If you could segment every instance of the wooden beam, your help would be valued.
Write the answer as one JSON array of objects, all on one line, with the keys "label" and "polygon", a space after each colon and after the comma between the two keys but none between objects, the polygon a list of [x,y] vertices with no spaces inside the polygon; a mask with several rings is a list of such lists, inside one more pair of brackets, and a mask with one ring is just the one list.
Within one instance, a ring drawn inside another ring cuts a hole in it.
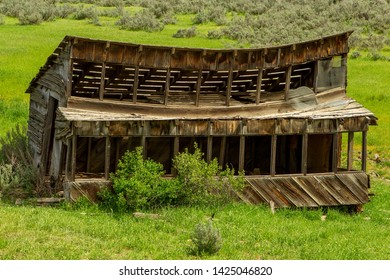
[{"label": "wooden beam", "polygon": [[92,141],[92,137],[88,137],[87,159],[87,172],[89,173],[92,171],[90,170],[91,164],[91,157]]},{"label": "wooden beam", "polygon": [[99,92],[99,100],[101,100],[102,101],[104,97],[105,81],[106,64],[104,61],[102,64],[101,76]]},{"label": "wooden beam", "polygon": [[350,131],[349,133],[348,131],[348,143],[347,160],[347,169],[348,171],[353,170],[353,158],[354,140],[354,132]]},{"label": "wooden beam", "polygon": [[196,87],[196,94],[195,103],[196,107],[199,107],[200,99],[200,94],[202,79],[202,70],[200,70],[202,69],[198,70],[197,82]]},{"label": "wooden beam", "polygon": [[105,168],[104,166],[105,174],[105,179],[108,180],[109,178],[110,166],[110,162],[111,148],[110,137],[108,136],[106,136],[105,140]]},{"label": "wooden beam", "polygon": [[292,65],[289,65],[289,66],[286,73],[285,89],[284,91],[285,101],[289,100],[288,99],[288,93],[290,89],[291,78],[292,70]]},{"label": "wooden beam", "polygon": [[362,167],[362,171],[366,172],[367,168],[367,131],[362,131]]},{"label": "wooden beam", "polygon": [[261,67],[258,71],[257,79],[256,90],[256,104],[257,106],[260,102],[261,98],[261,86],[262,82],[263,70]]},{"label": "wooden beam", "polygon": [[70,139],[68,139],[67,142],[66,158],[65,167],[65,181],[70,181],[71,177],[70,171],[69,168],[71,164],[72,156],[72,140]]},{"label": "wooden beam", "polygon": [[314,93],[317,93],[318,91],[318,77],[319,61],[317,61],[319,60],[315,61],[314,65],[313,84],[313,89]]},{"label": "wooden beam", "polygon": [[[66,96],[67,98],[71,97],[73,82],[73,58],[70,58],[68,68],[67,78],[66,89]],[[71,52],[72,54],[72,49]]]},{"label": "wooden beam", "polygon": [[212,156],[213,140],[213,136],[209,135],[207,138],[207,161],[209,164],[212,160]]},{"label": "wooden beam", "polygon": [[277,135],[272,135],[271,140],[271,153],[270,168],[270,172],[271,176],[275,176],[276,172],[276,156],[277,150],[276,152],[277,146]]},{"label": "wooden beam", "polygon": [[231,54],[230,62],[230,66],[228,74],[228,79],[226,89],[226,100],[225,104],[228,108],[230,105],[230,99],[232,90],[233,72],[234,57],[234,53]]},{"label": "wooden beam", "polygon": [[245,136],[243,135],[241,135],[240,138],[239,156],[239,171],[244,171],[245,163]]},{"label": "wooden beam", "polygon": [[301,164],[301,171],[305,176],[307,173],[307,162],[308,158],[307,154],[308,146],[308,135],[306,132],[302,137],[302,147]]},{"label": "wooden beam", "polygon": [[135,68],[134,80],[133,87],[133,95],[132,99],[133,103],[137,103],[137,95],[139,79],[139,66],[138,64]]},{"label": "wooden beam", "polygon": [[171,68],[167,69],[167,73],[165,85],[164,94],[164,105],[168,105],[169,92],[170,84],[171,69],[169,69]]},{"label": "wooden beam", "polygon": [[220,166],[224,167],[225,161],[226,142],[226,136],[223,136],[221,139],[221,144],[220,151],[219,162]]},{"label": "wooden beam", "polygon": [[77,129],[74,125],[73,127],[72,145],[71,166],[70,182],[71,181],[75,181],[76,166],[77,162],[76,160],[77,154]]},{"label": "wooden beam", "polygon": [[143,148],[143,158],[146,159],[147,155],[147,149],[146,144],[147,146],[146,137],[145,135],[142,135],[141,140],[141,145]]},{"label": "wooden beam", "polygon": [[332,163],[331,161],[332,167],[331,165],[332,172],[337,173],[338,159],[338,133],[333,133],[332,150]]}]

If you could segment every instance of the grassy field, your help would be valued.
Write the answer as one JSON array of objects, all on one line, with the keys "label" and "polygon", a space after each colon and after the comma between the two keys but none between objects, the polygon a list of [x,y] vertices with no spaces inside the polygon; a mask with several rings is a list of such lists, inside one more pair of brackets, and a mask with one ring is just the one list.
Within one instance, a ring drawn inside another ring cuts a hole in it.
[{"label": "grassy field", "polygon": [[[361,214],[351,215],[335,210],[330,210],[325,221],[321,221],[322,212],[305,210],[283,210],[273,214],[266,208],[235,204],[220,208],[191,208],[161,209],[156,212],[162,216],[158,219],[138,219],[128,215],[116,217],[89,207],[74,209],[67,205],[57,208],[43,208],[28,206],[13,206],[0,204],[0,259],[194,259],[199,258],[188,253],[189,239],[194,226],[215,213],[214,221],[221,233],[223,244],[222,249],[215,255],[201,257],[208,259],[390,259],[390,238],[388,233],[390,226],[390,175],[389,169],[390,123],[388,113],[390,109],[390,62],[382,60],[373,61],[364,57],[348,60],[348,94],[374,112],[379,119],[377,127],[371,127],[368,136],[369,161],[368,172],[373,175],[372,191],[375,195]],[[5,17],[5,24],[0,26],[0,136],[4,136],[6,132],[17,124],[26,124],[28,115],[28,95],[24,93],[29,83],[64,36],[71,35],[148,44],[222,48],[233,42],[207,39],[205,35],[211,23],[199,26],[200,35],[193,38],[178,39],[171,37],[177,30],[177,26],[167,26],[163,31],[155,33],[131,32],[112,28],[112,19],[106,19],[106,24],[99,26],[89,24],[87,20],[79,21],[64,19],[33,26],[21,26],[15,18]],[[191,26],[189,15],[179,17],[179,25],[185,28]],[[374,161],[375,154],[380,155],[380,161]],[[390,49],[384,49],[385,55],[390,56]]]}]

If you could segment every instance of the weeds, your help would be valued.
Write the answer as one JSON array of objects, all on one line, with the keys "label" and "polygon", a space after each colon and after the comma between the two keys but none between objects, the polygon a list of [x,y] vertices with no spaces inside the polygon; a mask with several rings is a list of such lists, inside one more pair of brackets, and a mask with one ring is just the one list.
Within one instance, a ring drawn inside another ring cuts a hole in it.
[{"label": "weeds", "polygon": [[211,255],[217,253],[220,249],[222,245],[222,239],[219,231],[213,224],[212,220],[208,220],[207,222],[199,223],[195,226],[194,230],[191,236],[192,245],[189,251],[189,253],[197,256],[201,256],[205,254]]}]

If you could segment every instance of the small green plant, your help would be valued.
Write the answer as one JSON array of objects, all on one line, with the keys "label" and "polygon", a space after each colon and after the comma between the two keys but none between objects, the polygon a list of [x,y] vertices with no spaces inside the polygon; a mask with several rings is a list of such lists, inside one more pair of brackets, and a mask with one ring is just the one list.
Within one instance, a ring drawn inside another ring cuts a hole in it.
[{"label": "small green plant", "polygon": [[212,220],[208,220],[207,222],[198,223],[195,227],[193,232],[191,238],[192,245],[190,249],[190,254],[200,256],[204,254],[208,254],[209,255],[217,253],[220,249],[222,245],[222,239],[219,231],[213,224]]}]

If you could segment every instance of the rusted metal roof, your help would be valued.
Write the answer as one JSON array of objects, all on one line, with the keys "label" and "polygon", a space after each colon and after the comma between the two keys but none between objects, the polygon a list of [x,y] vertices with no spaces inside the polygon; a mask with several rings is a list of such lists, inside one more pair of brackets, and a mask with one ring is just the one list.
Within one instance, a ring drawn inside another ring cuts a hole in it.
[{"label": "rusted metal roof", "polygon": [[369,179],[367,174],[363,172],[353,172],[355,173],[321,174],[313,174],[310,176],[296,176],[292,175],[288,176],[268,177],[253,177],[247,176],[245,180],[247,184],[247,188],[245,189],[241,198],[248,203],[257,204],[262,203],[269,204],[273,201],[275,208],[294,207],[324,207],[344,205],[359,205],[367,203],[369,200],[368,193]]}]

